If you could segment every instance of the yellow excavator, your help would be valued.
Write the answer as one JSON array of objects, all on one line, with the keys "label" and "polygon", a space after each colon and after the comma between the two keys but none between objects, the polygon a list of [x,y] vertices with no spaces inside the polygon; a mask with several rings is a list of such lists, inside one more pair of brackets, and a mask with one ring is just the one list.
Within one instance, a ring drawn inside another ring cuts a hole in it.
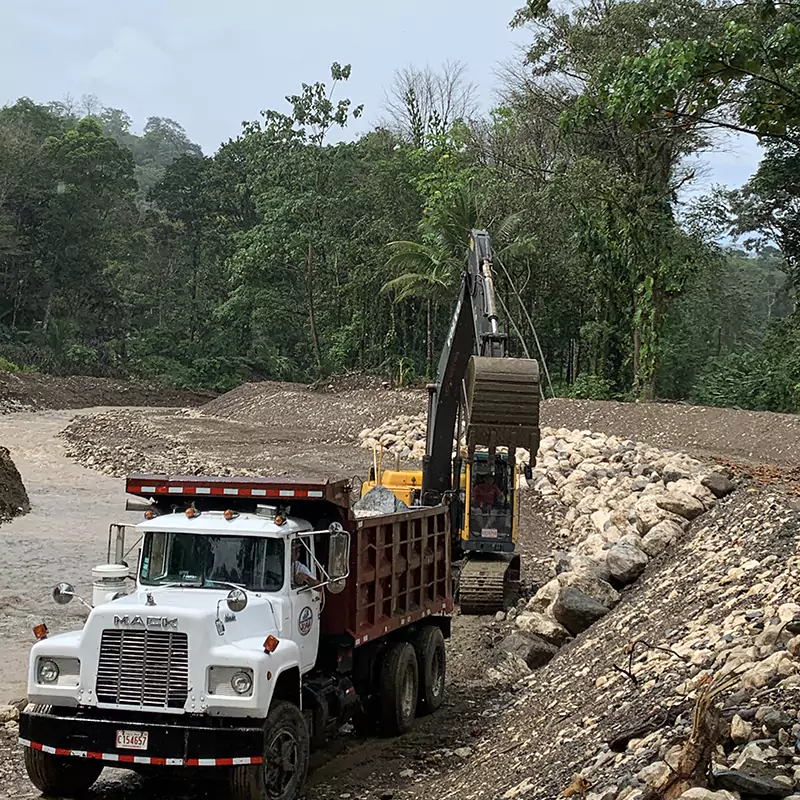
[{"label": "yellow excavator", "polygon": [[[362,489],[362,497],[379,483],[409,506],[449,504],[454,536],[453,559],[461,559],[456,588],[462,613],[492,613],[514,603],[518,595],[521,569],[516,547],[519,523],[517,488],[522,471],[529,477],[539,445],[539,370],[536,360],[510,357],[508,335],[501,331],[496,306],[491,241],[488,232],[474,229],[470,235],[468,264],[462,279],[459,297],[438,366],[436,382],[428,385],[428,415],[426,452],[422,470],[383,470],[376,460]],[[529,450],[530,464],[516,464],[516,448]]]}]

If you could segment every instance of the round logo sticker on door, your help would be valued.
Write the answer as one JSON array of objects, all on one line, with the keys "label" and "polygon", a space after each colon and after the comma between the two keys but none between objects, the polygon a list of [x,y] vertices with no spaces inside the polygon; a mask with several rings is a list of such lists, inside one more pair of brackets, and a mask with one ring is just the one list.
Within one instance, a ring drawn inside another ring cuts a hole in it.
[{"label": "round logo sticker on door", "polygon": [[300,612],[298,620],[298,628],[301,635],[307,635],[311,629],[313,624],[313,612],[310,606],[306,606]]}]

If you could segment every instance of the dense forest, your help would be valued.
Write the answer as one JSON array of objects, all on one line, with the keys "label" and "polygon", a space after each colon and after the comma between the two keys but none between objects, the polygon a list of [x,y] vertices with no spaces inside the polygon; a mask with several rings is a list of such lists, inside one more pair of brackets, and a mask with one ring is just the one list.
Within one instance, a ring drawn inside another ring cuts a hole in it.
[{"label": "dense forest", "polygon": [[[661,399],[800,412],[800,319],[795,300],[800,278],[800,3],[771,0],[587,0],[567,12],[530,0],[510,23],[529,32],[528,54],[503,68],[502,101],[488,113],[479,113],[464,65],[398,70],[378,126],[357,138],[341,133],[363,110],[345,96],[350,67],[335,64],[321,82],[295,88],[284,108],[263,111],[236,137],[206,156],[171,119],[151,118],[138,136],[127,114],[90,98],[39,105],[24,97],[0,110],[0,350],[3,369],[143,377],[183,387],[228,388],[244,380],[266,378],[308,381],[336,372],[364,369],[405,384],[431,375],[454,306],[471,227],[486,227],[493,236],[502,309],[517,353],[543,359],[549,375],[544,391],[584,398]],[[741,190],[719,189],[688,206],[678,200],[695,179],[692,158],[717,145],[726,131],[759,138],[765,155],[756,173]]]}]

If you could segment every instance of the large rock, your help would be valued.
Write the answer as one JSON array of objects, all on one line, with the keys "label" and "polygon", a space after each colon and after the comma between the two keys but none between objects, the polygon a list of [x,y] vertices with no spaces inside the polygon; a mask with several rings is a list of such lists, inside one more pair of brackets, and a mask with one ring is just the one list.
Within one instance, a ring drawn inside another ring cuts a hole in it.
[{"label": "large rock", "polygon": [[659,555],[675,542],[682,532],[682,528],[672,520],[664,520],[650,529],[643,539],[641,549],[651,558],[655,557]]},{"label": "large rock", "polygon": [[520,679],[531,674],[531,670],[523,658],[515,653],[510,652],[496,648],[493,652],[492,662],[491,666],[487,669],[487,677],[496,683],[503,685],[513,684]]},{"label": "large rock", "polygon": [[408,506],[394,495],[390,490],[379,484],[374,487],[353,505],[354,512],[361,512],[365,514],[390,514],[407,510]]},{"label": "large rock", "polygon": [[624,585],[633,582],[644,570],[649,560],[647,554],[630,544],[616,544],[607,552],[607,564],[611,575],[615,580]]},{"label": "large rock", "polygon": [[662,509],[690,520],[694,519],[704,513],[705,509],[702,503],[694,497],[686,493],[675,491],[656,496],[655,501],[657,506]]},{"label": "large rock", "polygon": [[759,796],[784,798],[793,794],[793,787],[765,776],[764,777],[734,770],[720,770],[713,773],[715,784],[721,787],[744,794]]},{"label": "large rock", "polygon": [[555,599],[561,586],[558,578],[554,578],[546,584],[538,589],[534,595],[529,601],[526,608],[527,612],[544,612],[551,606]]},{"label": "large rock", "polygon": [[536,612],[532,613],[524,612],[515,619],[516,626],[523,632],[539,637],[547,642],[559,647],[571,638],[569,631],[549,616]]},{"label": "large rock", "polygon": [[520,632],[515,631],[508,635],[498,646],[503,650],[516,655],[523,659],[529,668],[533,669],[542,666],[551,660],[558,650],[556,646],[537,637],[527,636]]},{"label": "large rock", "polygon": [[731,493],[735,488],[735,484],[726,476],[715,472],[704,476],[701,480],[702,485],[708,489],[718,498],[724,497]]},{"label": "large rock", "polygon": [[[620,598],[619,594],[608,582],[597,575],[586,571],[580,572],[568,572],[559,576],[558,580],[562,587],[573,587],[594,599],[602,605],[610,609],[617,605]],[[606,568],[605,575],[609,574]]]},{"label": "large rock", "polygon": [[562,570],[562,572],[572,572],[582,574],[589,574],[597,577],[604,581],[608,581],[610,577],[606,563],[605,553],[604,550],[596,550],[593,555],[586,555],[578,554],[572,555],[569,561],[569,565],[568,570]]},{"label": "large rock", "polygon": [[0,521],[8,520],[18,515],[27,513],[30,509],[29,499],[19,473],[10,456],[9,450],[4,447],[0,447]]},{"label": "large rock", "polygon": [[572,633],[576,635],[590,627],[593,623],[607,614],[609,609],[588,595],[573,587],[565,587],[560,589],[553,606],[553,614],[556,620]]}]

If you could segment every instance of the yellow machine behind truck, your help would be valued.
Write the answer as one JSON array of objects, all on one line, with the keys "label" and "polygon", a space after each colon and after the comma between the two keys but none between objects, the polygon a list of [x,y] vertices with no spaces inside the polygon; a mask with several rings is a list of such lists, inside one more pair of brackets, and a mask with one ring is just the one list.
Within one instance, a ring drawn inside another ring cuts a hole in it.
[{"label": "yellow machine behind truck", "polygon": [[[362,488],[362,496],[379,483],[408,505],[450,505],[453,524],[454,558],[462,558],[457,590],[463,613],[492,613],[515,601],[520,579],[520,558],[515,552],[519,522],[517,498],[518,477],[522,471],[529,475],[539,445],[539,373],[537,361],[509,357],[508,335],[500,330],[496,308],[490,236],[486,231],[473,230],[470,239],[470,255],[453,318],[439,362],[436,382],[429,385],[427,443],[422,470],[385,470],[376,464]],[[531,462],[524,466],[516,463],[516,448],[529,450]]]}]

